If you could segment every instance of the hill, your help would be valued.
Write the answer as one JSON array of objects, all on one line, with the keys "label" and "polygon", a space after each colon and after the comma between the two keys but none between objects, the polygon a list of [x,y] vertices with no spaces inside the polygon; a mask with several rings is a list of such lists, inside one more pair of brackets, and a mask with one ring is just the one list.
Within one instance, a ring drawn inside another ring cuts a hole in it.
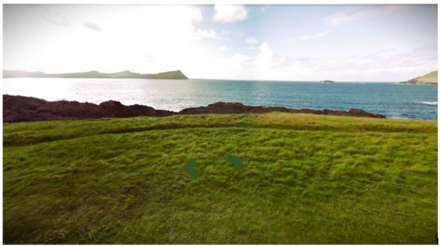
[{"label": "hill", "polygon": [[408,81],[410,83],[438,83],[438,71],[435,71],[431,72],[422,76],[417,77]]},{"label": "hill", "polygon": [[151,77],[151,78],[156,79],[187,79],[187,77],[179,70],[175,71],[172,71],[164,72],[156,74],[152,74]]},{"label": "hill", "polygon": [[3,77],[6,78],[28,77],[37,78],[135,78],[158,79],[189,79],[179,70],[175,71],[171,71],[154,74],[146,74],[136,73],[129,71],[125,71],[113,73],[102,73],[97,71],[93,71],[74,73],[51,74],[47,74],[42,72],[29,72],[17,70],[3,70]]},{"label": "hill", "polygon": [[[284,113],[209,115],[180,115],[164,117],[142,117],[123,119],[74,120],[16,123],[4,123],[3,156],[3,236],[5,244],[264,244],[435,244],[437,228],[437,126],[435,122]],[[197,172],[188,171],[188,162]]]}]

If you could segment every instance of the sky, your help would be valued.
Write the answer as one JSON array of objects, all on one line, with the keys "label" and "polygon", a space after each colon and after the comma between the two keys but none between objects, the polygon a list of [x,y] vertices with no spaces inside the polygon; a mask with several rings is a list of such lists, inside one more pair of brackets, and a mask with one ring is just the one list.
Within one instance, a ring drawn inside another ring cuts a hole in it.
[{"label": "sky", "polygon": [[41,71],[50,73],[77,72],[96,70],[102,72],[115,72],[127,70],[143,73],[153,73],[172,70],[182,70],[189,78],[310,81],[328,80],[347,81],[403,81],[437,69],[437,5],[193,5],[3,5],[4,69],[11,70]]}]

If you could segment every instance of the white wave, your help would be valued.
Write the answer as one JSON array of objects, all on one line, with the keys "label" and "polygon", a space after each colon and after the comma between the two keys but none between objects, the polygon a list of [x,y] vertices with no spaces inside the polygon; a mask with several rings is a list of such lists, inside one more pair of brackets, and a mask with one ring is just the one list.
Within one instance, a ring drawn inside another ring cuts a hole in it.
[{"label": "white wave", "polygon": [[419,101],[421,102],[417,102],[417,103],[429,105],[437,105],[437,101],[430,101],[432,102],[428,101]]}]

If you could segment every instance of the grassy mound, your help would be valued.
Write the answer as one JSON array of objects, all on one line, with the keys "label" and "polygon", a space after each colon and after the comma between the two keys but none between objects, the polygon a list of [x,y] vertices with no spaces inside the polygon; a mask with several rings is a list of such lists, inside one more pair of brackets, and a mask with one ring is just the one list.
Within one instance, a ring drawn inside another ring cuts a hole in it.
[{"label": "grassy mound", "polygon": [[[269,113],[257,115],[213,115],[177,116],[161,118],[145,117],[124,119],[61,121],[5,124],[4,130],[4,239],[6,243],[137,243],[143,244],[166,243],[290,243],[435,243],[437,228],[437,126],[435,122],[342,117],[281,113]],[[196,160],[200,178],[192,179],[184,169],[185,163],[191,159]],[[224,158],[230,154],[238,156],[243,163],[238,170]]]},{"label": "grassy mound", "polygon": [[411,80],[410,81],[410,82],[419,83],[432,83],[436,84],[438,81],[438,71],[435,71],[431,72],[422,76],[415,78]]}]

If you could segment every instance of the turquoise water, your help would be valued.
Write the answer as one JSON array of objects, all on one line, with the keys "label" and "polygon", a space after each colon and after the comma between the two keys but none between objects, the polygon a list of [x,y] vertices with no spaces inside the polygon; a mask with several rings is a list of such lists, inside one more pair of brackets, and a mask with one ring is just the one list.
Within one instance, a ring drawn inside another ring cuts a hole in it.
[{"label": "turquoise water", "polygon": [[3,86],[4,94],[32,96],[49,100],[58,100],[62,99],[98,103],[108,100],[115,100],[120,101],[124,104],[140,104],[152,106],[156,108],[177,111],[187,107],[204,106],[218,101],[233,102],[240,102],[247,105],[278,106],[297,108],[344,110],[351,108],[357,108],[395,118],[428,119],[434,121],[437,117],[437,85],[409,85],[390,83],[344,83],[326,84],[315,82],[286,82],[252,81],[212,80],[154,80],[132,79],[50,79],[19,78],[15,79],[3,79]]}]

